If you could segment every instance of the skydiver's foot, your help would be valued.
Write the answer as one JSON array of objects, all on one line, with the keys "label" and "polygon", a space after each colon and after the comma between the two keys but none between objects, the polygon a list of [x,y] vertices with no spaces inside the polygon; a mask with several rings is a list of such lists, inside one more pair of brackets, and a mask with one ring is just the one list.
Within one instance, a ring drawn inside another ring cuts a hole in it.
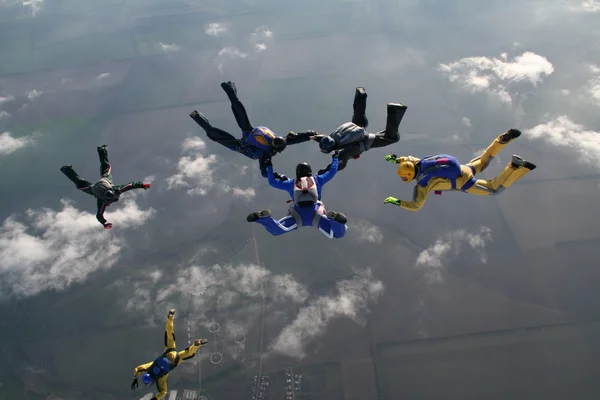
[{"label": "skydiver's foot", "polygon": [[234,82],[230,81],[229,81],[221,83],[221,85],[222,89],[227,92],[231,92],[236,95],[237,95],[237,90]]},{"label": "skydiver's foot", "polygon": [[326,214],[327,218],[332,219],[341,224],[346,224],[347,222],[347,218],[343,213],[339,213],[334,211],[328,211]]},{"label": "skydiver's foot", "polygon": [[523,167],[530,170],[530,171],[534,170],[537,166],[534,164],[528,161],[517,155],[512,155],[511,165],[515,168]]},{"label": "skydiver's foot", "polygon": [[176,310],[174,309],[170,309],[168,314],[168,318],[173,318],[176,312]]},{"label": "skydiver's foot", "polygon": [[259,212],[254,212],[248,215],[247,217],[247,221],[250,222],[254,222],[261,218],[266,218],[271,217],[271,212],[268,210],[264,210]]},{"label": "skydiver's foot", "polygon": [[509,142],[514,139],[518,138],[521,134],[521,131],[520,131],[516,129],[509,129],[508,131],[500,136],[500,143],[505,144]]},{"label": "skydiver's foot", "polygon": [[190,117],[207,132],[212,129],[212,127],[206,117],[201,114],[196,110],[195,110],[190,113]]},{"label": "skydiver's foot", "polygon": [[72,165],[65,165],[61,167],[60,170],[63,171],[72,169]]},{"label": "skydiver's foot", "polygon": [[103,150],[107,149],[107,145],[103,144],[105,145],[98,146],[97,149],[99,150]]},{"label": "skydiver's foot", "polygon": [[367,98],[368,96],[364,87],[356,87],[355,96],[356,97],[360,97]]}]

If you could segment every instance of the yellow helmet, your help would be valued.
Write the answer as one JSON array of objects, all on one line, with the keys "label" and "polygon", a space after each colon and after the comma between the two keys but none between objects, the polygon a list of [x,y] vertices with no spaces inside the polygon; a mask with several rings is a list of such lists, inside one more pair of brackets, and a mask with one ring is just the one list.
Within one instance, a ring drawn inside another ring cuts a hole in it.
[{"label": "yellow helmet", "polygon": [[405,161],[405,162],[400,163],[397,173],[403,181],[408,182],[414,179],[415,175],[415,166],[413,162],[409,161]]}]

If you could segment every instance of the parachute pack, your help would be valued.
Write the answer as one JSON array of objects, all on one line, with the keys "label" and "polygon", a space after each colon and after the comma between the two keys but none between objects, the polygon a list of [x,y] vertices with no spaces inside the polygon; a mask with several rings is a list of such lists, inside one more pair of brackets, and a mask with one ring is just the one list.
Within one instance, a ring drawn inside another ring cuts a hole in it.
[{"label": "parachute pack", "polygon": [[448,179],[452,182],[453,188],[455,187],[455,181],[461,174],[461,165],[456,158],[445,154],[440,154],[438,155],[428,156],[420,160],[417,164],[419,167],[419,172],[416,178],[418,185],[425,187],[431,178],[438,177]]},{"label": "parachute pack", "polygon": [[151,377],[154,383],[160,378],[164,376],[177,367],[179,360],[179,355],[180,354],[176,353],[175,361],[171,362],[166,355],[170,352],[177,350],[173,348],[171,348],[166,350],[163,354],[154,360],[154,361],[148,369],[148,373]]}]

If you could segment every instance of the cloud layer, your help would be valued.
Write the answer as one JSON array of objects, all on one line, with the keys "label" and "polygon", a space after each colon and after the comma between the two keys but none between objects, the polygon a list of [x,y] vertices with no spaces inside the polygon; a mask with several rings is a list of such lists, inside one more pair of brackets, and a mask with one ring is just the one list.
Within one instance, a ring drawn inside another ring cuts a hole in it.
[{"label": "cloud layer", "polygon": [[[89,275],[98,270],[111,268],[117,261],[124,241],[115,231],[104,231],[93,214],[78,210],[68,202],[63,200],[59,212],[48,208],[36,209],[28,209],[25,213],[25,222],[22,222],[14,215],[6,219],[0,228],[0,300],[9,296],[26,297],[33,296],[47,290],[63,291],[73,284],[85,281]],[[114,211],[106,213],[106,217],[115,223],[117,229],[127,229],[139,227],[155,214],[153,209],[141,210],[134,200],[126,200],[122,206]]]},{"label": "cloud layer", "polygon": [[447,64],[440,64],[438,70],[443,74],[447,76],[450,81],[458,85],[461,89],[472,93],[483,92],[491,94],[505,102],[511,103],[512,99],[508,86],[514,83],[526,82],[536,86],[543,81],[544,77],[554,73],[554,67],[546,58],[532,52],[526,52],[510,61],[506,53],[501,54],[500,58],[476,57],[469,57]]},{"label": "cloud layer", "polygon": [[[33,134],[17,138],[13,137],[10,132],[5,132],[0,135],[0,155],[7,155],[12,153],[24,147],[28,146],[33,145],[38,134]],[[0,113],[0,118],[4,115]]]},{"label": "cloud layer", "polygon": [[482,263],[487,263],[487,257],[485,251],[486,244],[491,241],[491,229],[485,226],[480,228],[479,232],[474,233],[470,233],[464,230],[459,230],[445,235],[437,239],[435,243],[424,250],[418,256],[414,267],[425,270],[425,279],[430,283],[443,282],[442,271],[444,264],[444,260],[449,258],[452,254],[457,255],[465,244],[478,253]]}]

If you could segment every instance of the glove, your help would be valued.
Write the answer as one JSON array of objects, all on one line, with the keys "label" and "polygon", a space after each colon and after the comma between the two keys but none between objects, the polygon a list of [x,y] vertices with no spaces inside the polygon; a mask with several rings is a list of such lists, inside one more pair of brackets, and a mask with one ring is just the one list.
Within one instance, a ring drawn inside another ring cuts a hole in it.
[{"label": "glove", "polygon": [[332,158],[336,158],[339,157],[339,150],[334,150],[332,154]]},{"label": "glove", "polygon": [[287,137],[293,137],[297,135],[298,134],[292,131],[289,131]]},{"label": "glove", "polygon": [[384,200],[384,204],[390,203],[395,205],[399,206],[401,205],[401,201],[396,198],[392,197],[388,197]]},{"label": "glove", "polygon": [[132,383],[131,386],[131,390],[135,390],[135,388],[137,388],[139,386],[137,377],[135,378],[134,378]]},{"label": "glove", "polygon": [[198,346],[207,344],[208,343],[208,339],[197,339],[196,341],[195,339],[194,345]]},{"label": "glove", "polygon": [[272,161],[270,158],[266,160],[265,160],[263,164],[265,168],[271,167],[273,166]]},{"label": "glove", "polygon": [[112,223],[107,223],[103,224],[104,228],[105,229],[112,229]]},{"label": "glove", "polygon": [[146,190],[150,188],[152,186],[148,183],[144,183],[142,186],[143,189]]},{"label": "glove", "polygon": [[386,161],[394,163],[398,163],[397,156],[394,154],[390,154],[392,155],[386,155],[385,158]]}]

